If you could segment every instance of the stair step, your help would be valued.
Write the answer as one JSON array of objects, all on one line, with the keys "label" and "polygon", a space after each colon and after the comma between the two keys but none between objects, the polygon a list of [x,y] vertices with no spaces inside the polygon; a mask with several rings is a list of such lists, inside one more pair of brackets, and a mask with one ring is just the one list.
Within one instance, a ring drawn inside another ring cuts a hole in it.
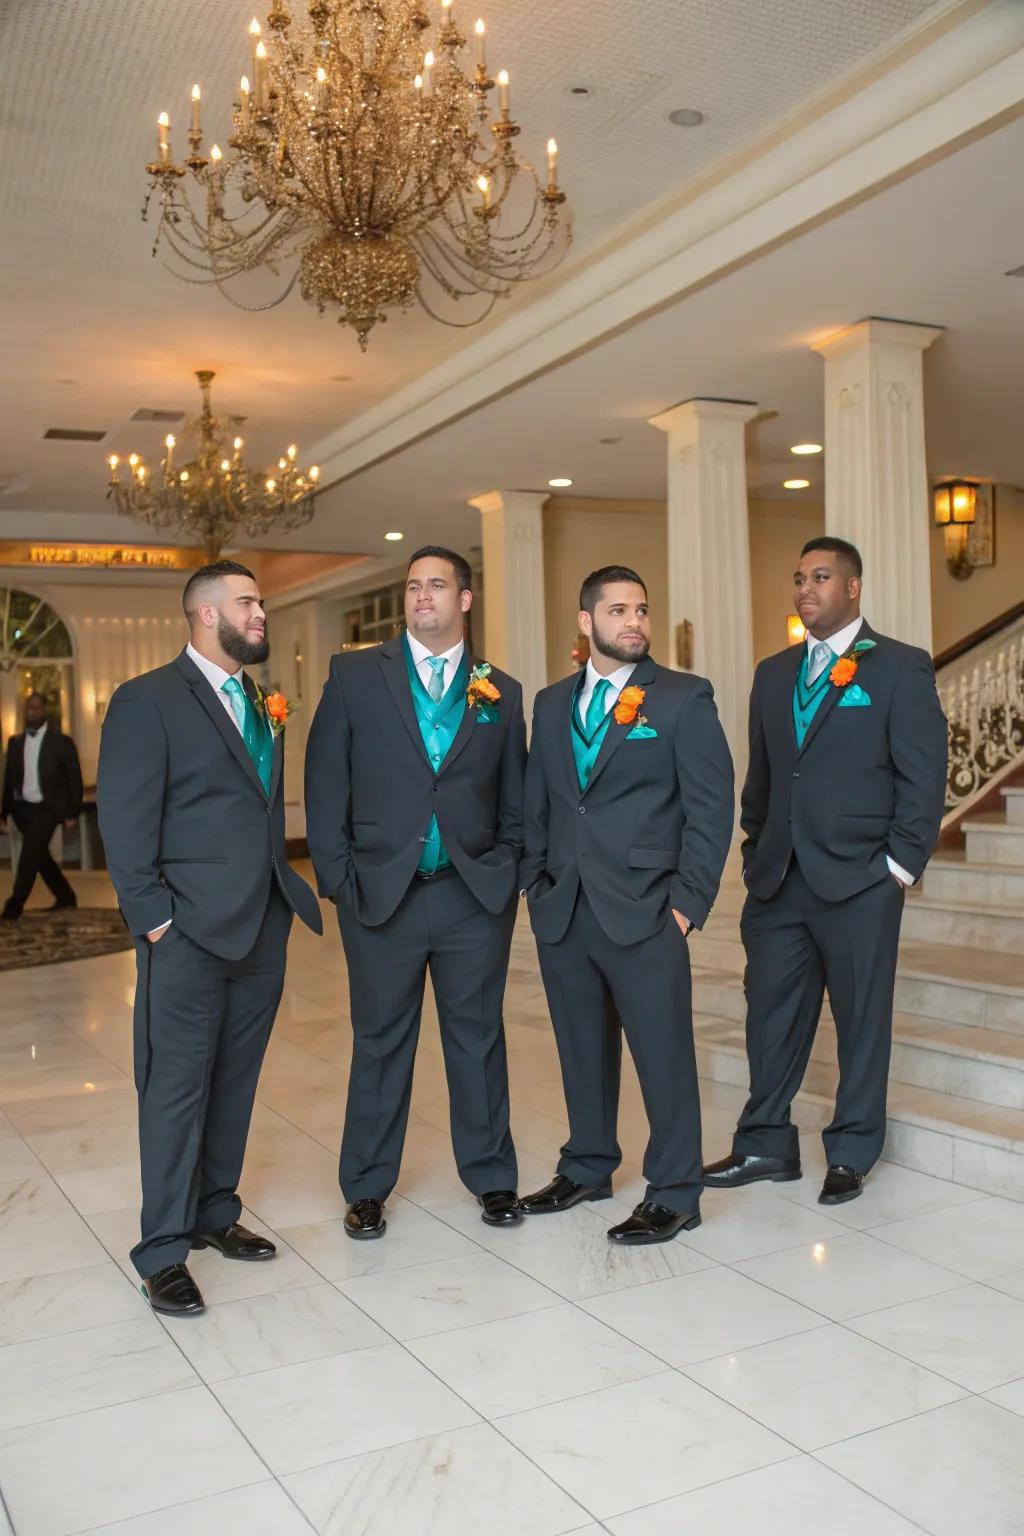
[{"label": "stair step", "polygon": [[1024,1034],[1024,957],[954,945],[910,942],[901,945],[896,981],[895,1006],[899,1011],[947,1022]]},{"label": "stair step", "polygon": [[934,857],[928,865],[921,884],[922,894],[928,899],[959,901],[1002,907],[1024,907],[1024,866],[1019,870],[1009,866],[944,856]]},{"label": "stair step", "polygon": [[1004,812],[994,812],[973,817],[963,822],[960,829],[965,835],[967,860],[988,862],[1011,867],[1024,868],[1024,824],[1011,823]]},{"label": "stair step", "polygon": [[956,945],[985,951],[994,950],[1016,955],[1024,954],[1024,905],[1017,906],[1008,902],[997,905],[961,899],[936,898],[928,889],[920,894],[910,893],[904,909],[901,933],[904,940]]},{"label": "stair step", "polygon": [[1024,786],[1012,786],[1001,790],[1005,801],[1007,822],[1012,825],[1024,826]]}]

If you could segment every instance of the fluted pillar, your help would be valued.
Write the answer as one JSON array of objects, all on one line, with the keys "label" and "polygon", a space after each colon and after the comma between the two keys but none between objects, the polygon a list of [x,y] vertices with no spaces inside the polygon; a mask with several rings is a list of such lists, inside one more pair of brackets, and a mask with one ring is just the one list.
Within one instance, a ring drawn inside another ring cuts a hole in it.
[{"label": "fluted pillar", "polygon": [[863,611],[878,630],[931,650],[932,638],[929,536],[931,515],[925,447],[923,392],[923,353],[941,333],[941,328],[891,320],[867,319],[836,333],[815,347],[825,360],[825,520],[827,533],[851,540],[859,549],[864,561]]},{"label": "fluted pillar", "polygon": [[[752,610],[744,428],[758,411],[755,403],[694,398],[650,419],[650,424],[666,433],[668,440],[668,500],[667,533],[670,663],[709,677],[715,689],[718,708],[741,783],[747,760],[747,717],[753,669]],[[692,654],[687,658],[678,648],[680,626],[692,626]]]},{"label": "fluted pillar", "polygon": [[522,682],[527,720],[531,717],[534,696],[547,683],[542,510],[549,496],[545,493],[494,490],[469,502],[481,512],[485,610],[484,654],[487,660],[518,678]]}]

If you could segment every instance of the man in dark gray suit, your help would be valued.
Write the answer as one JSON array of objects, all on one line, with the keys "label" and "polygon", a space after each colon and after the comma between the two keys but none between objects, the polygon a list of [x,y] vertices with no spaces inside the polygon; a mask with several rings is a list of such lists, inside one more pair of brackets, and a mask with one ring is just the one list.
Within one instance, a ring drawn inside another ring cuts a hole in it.
[{"label": "man in dark gray suit", "polygon": [[7,831],[8,819],[13,820],[23,840],[12,891],[0,915],[3,921],[17,921],[31,892],[37,875],[41,874],[55,898],[51,911],[74,909],[77,903],[74,891],[48,847],[58,824],[73,831],[81,809],[83,789],[78,753],[73,740],[48,723],[45,698],[36,691],[25,700],[25,733],[12,735],[8,742],[0,806],[0,831]]},{"label": "man in dark gray suit", "polygon": [[226,559],[196,571],[185,586],[183,601],[192,639],[175,661],[117,688],[104,721],[98,777],[99,820],[110,872],[137,954],[134,1063],[138,1095],[143,1194],[141,1237],[131,1256],[154,1310],[177,1314],[202,1312],[203,1300],[185,1264],[190,1249],[212,1247],[233,1260],[273,1258],[275,1245],[239,1225],[238,1185],[259,1073],[282,991],[289,931],[294,913],[316,932],[323,931],[319,906],[311,890],[288,866],[284,837],[283,738],[261,692],[242,668],[267,659],[266,618],[255,579],[244,566]]},{"label": "man in dark gray suit", "polygon": [[862,561],[853,544],[825,536],[804,546],[795,574],[795,604],[808,633],[806,643],[765,659],[756,670],[751,697],[749,768],[742,796],[743,862],[748,895],[740,924],[746,950],[747,1044],[752,1086],[734,1138],[732,1155],[704,1169],[707,1186],[727,1189],[763,1179],[782,1181],[801,1177],[798,1133],[789,1112],[807,1065],[827,987],[836,1026],[840,1074],[835,1114],[822,1134],[829,1167],[819,1199],[830,1206],[856,1198],[884,1143],[895,973],[905,887],[920,878],[938,836],[946,788],[947,734],[929,653],[874,632],[860,614]]},{"label": "man in dark gray suit", "polygon": [[516,906],[517,870],[522,844],[522,800],[525,742],[521,687],[513,678],[470,657],[463,635],[472,599],[469,563],[452,551],[430,545],[414,554],[408,570],[405,601],[406,634],[381,646],[334,657],[309,737],[306,767],[307,834],[320,892],[335,901],[347,961],[354,1042],[340,1169],[348,1236],[360,1240],[380,1238],[385,1230],[384,1204],[397,1180],[407,1124],[426,973],[429,969],[438,1012],[449,1090],[453,1144],[461,1179],[479,1201],[486,1224],[503,1225],[518,1222],[517,1165],[509,1128],[508,1077],[502,1006]]},{"label": "man in dark gray suit", "polygon": [[666,669],[649,657],[651,628],[645,584],[633,570],[608,566],[591,574],[581,588],[579,626],[590,639],[591,656],[584,671],[544,690],[537,696],[526,783],[525,854],[521,871],[561,1062],[570,1128],[554,1180],[521,1202],[527,1215],[556,1212],[611,1194],[611,1177],[622,1158],[616,1137],[622,1030],[626,1031],[652,1133],[643,1165],[649,1187],[631,1217],[608,1232],[612,1242],[630,1245],[663,1242],[700,1223],[701,1132],[686,934],[704,923],[715,899],[733,828],[733,768],[708,681]]}]

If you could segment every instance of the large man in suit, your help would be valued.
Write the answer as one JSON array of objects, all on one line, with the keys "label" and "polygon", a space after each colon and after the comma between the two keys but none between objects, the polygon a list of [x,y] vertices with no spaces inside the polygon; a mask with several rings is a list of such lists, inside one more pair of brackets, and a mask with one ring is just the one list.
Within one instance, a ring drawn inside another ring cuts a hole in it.
[{"label": "large man in suit", "polygon": [[580,594],[579,628],[590,639],[591,655],[585,670],[542,691],[536,701],[526,786],[525,855],[521,872],[558,1048],[569,1117],[569,1136],[552,1183],[521,1202],[528,1215],[563,1211],[582,1201],[608,1197],[621,1154],[616,1138],[622,1028],[638,1073],[651,1133],[644,1163],[647,1191],[630,1218],[608,1232],[613,1241],[626,1245],[663,1242],[700,1223],[701,1137],[686,934],[704,924],[716,895],[733,828],[733,768],[709,683],[703,678],[662,668],[649,655],[651,629],[645,583],[628,567],[605,567],[586,578]]},{"label": "large man in suit", "polygon": [[32,693],[25,702],[25,733],[12,735],[8,744],[0,806],[0,830],[6,830],[8,821],[12,819],[22,838],[22,847],[11,893],[0,916],[5,922],[18,920],[39,873],[55,898],[52,910],[72,909],[77,905],[74,891],[48,847],[55,831],[62,822],[68,831],[73,829],[81,809],[83,786],[78,754],[73,740],[47,723],[46,702],[40,693]]},{"label": "large man in suit", "polygon": [[463,640],[472,599],[470,566],[451,550],[430,546],[416,552],[408,569],[405,599],[406,633],[379,647],[335,656],[309,738],[306,771],[307,834],[320,892],[335,901],[348,969],[354,1043],[340,1166],[341,1187],[349,1204],[344,1229],[352,1239],[378,1239],[385,1231],[384,1203],[397,1181],[408,1116],[425,980],[429,968],[437,1008],[450,1098],[452,1139],[460,1177],[480,1202],[485,1223],[502,1226],[519,1220],[516,1159],[509,1129],[508,1081],[502,1006],[516,906],[517,869],[522,847],[522,800],[525,742],[521,687],[514,679],[471,658]]},{"label": "large man in suit", "polygon": [[761,1179],[784,1180],[801,1177],[798,1133],[789,1108],[806,1070],[826,987],[836,1025],[840,1077],[834,1117],[822,1134],[829,1167],[819,1199],[828,1205],[855,1198],[884,1145],[895,970],[905,887],[920,878],[938,835],[946,785],[947,729],[938,700],[931,658],[926,652],[874,632],[860,615],[862,561],[854,545],[826,536],[804,546],[795,575],[795,604],[807,631],[806,644],[769,657],[756,669],[750,705],[750,761],[742,796],[743,862],[748,895],[740,924],[746,950],[747,1042],[752,1087],[735,1135],[732,1155],[704,1170],[707,1186],[731,1188]]},{"label": "large man in suit", "polygon": [[195,571],[183,591],[191,640],[175,661],[120,686],[111,700],[102,735],[98,785],[100,823],[110,874],[137,953],[134,1060],[138,1094],[143,1196],[140,1240],[131,1255],[154,1309],[175,1314],[202,1312],[203,1300],[185,1264],[191,1248],[212,1247],[231,1260],[264,1260],[274,1256],[274,1244],[240,1226],[239,1181],[258,1077],[283,987],[287,942],[294,913],[318,934],[323,924],[313,891],[290,869],[285,852],[282,721],[243,668],[266,660],[265,616],[255,578],[243,565],[225,559]]}]

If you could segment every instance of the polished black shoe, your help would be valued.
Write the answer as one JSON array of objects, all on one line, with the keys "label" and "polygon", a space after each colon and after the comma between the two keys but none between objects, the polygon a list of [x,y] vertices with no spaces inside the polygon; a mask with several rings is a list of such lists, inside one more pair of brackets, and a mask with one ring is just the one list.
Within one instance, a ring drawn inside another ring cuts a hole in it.
[{"label": "polished black shoe", "polygon": [[857,1198],[862,1192],[864,1175],[846,1166],[829,1166],[819,1197],[819,1203],[826,1205],[835,1205]]},{"label": "polished black shoe", "polygon": [[0,910],[0,921],[11,922],[19,920],[21,916],[21,909],[13,908],[6,904],[1,912]]},{"label": "polished black shoe", "polygon": [[677,1212],[651,1201],[644,1201],[637,1205],[629,1218],[608,1230],[607,1236],[614,1243],[625,1246],[632,1246],[665,1242],[671,1240],[680,1230],[693,1230],[701,1225],[700,1212]]},{"label": "polished black shoe", "polygon": [[529,1215],[563,1212],[582,1202],[603,1200],[612,1197],[611,1185],[594,1186],[578,1183],[562,1175],[556,1175],[549,1184],[533,1194],[521,1198],[519,1203],[522,1213]]},{"label": "polished black shoe", "polygon": [[369,1198],[355,1200],[349,1207],[344,1218],[344,1229],[347,1236],[356,1240],[370,1240],[382,1237],[385,1233],[387,1224],[385,1219],[383,1202]]},{"label": "polished black shoe", "polygon": [[802,1173],[799,1158],[780,1158],[750,1155],[731,1155],[703,1168],[703,1185],[710,1188],[734,1188],[763,1180],[782,1182],[801,1179]]},{"label": "polished black shoe", "polygon": [[477,1197],[481,1210],[481,1219],[485,1224],[496,1227],[517,1225],[521,1222],[523,1213],[515,1190],[499,1190],[485,1193]]},{"label": "polished black shoe", "polygon": [[194,1234],[191,1247],[195,1250],[211,1247],[227,1258],[246,1261],[264,1261],[276,1256],[276,1247],[269,1239],[248,1230],[236,1223],[225,1229]]},{"label": "polished black shoe", "polygon": [[184,1262],[167,1267],[142,1281],[142,1290],[149,1300],[154,1311],[174,1316],[194,1316],[205,1312],[205,1305],[201,1294]]}]

